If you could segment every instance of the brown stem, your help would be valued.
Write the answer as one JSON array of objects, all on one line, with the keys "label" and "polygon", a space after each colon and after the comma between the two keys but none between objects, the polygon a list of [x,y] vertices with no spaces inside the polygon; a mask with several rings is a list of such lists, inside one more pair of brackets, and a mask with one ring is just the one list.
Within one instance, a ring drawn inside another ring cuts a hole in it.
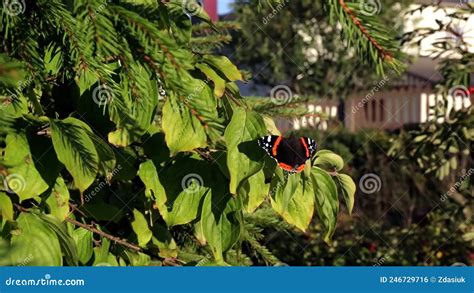
[{"label": "brown stem", "polygon": [[104,232],[99,230],[92,225],[85,224],[70,218],[67,218],[64,220],[76,226],[81,227],[87,230],[106,238],[117,243],[121,245],[140,252],[143,252],[143,248],[140,247],[134,244],[129,243],[126,241],[117,237]]},{"label": "brown stem", "polygon": [[361,32],[376,49],[383,60],[391,61],[392,59],[392,54],[384,49],[370,34],[360,21],[355,15],[353,11],[348,7],[344,0],[338,0],[340,5],[341,5],[345,12],[349,15],[353,22]]},{"label": "brown stem", "polygon": [[199,154],[199,156],[205,160],[210,162],[214,162],[214,160],[210,154],[202,150],[198,149],[194,150]]},{"label": "brown stem", "polygon": [[82,215],[83,217],[87,217],[87,215],[82,211],[77,208],[77,205],[70,203],[69,204],[69,205],[71,209],[73,214],[76,211]]},{"label": "brown stem", "polygon": [[[117,237],[104,232],[99,230],[92,225],[85,224],[75,220],[68,217],[67,216],[64,220],[76,226],[81,227],[87,230],[104,237],[117,243],[124,246],[139,252],[144,252],[145,249],[142,248],[134,244],[129,243],[126,241]],[[22,206],[18,204],[14,203],[15,207],[21,212],[26,212],[26,213],[30,212],[29,209],[25,208]]]}]

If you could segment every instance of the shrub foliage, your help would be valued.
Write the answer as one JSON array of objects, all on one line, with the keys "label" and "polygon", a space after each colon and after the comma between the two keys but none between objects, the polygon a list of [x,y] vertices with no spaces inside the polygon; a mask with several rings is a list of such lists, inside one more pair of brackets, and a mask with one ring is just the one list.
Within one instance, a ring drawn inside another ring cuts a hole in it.
[{"label": "shrub foliage", "polygon": [[255,215],[271,208],[293,227],[305,231],[315,212],[321,223],[325,240],[329,241],[335,229],[340,195],[351,212],[355,187],[350,177],[337,173],[342,167],[342,158],[327,150],[320,150],[302,173],[289,175],[283,172],[256,144],[256,139],[276,129],[271,119],[251,109],[240,95],[235,82],[244,79],[236,66],[226,57],[211,53],[210,44],[194,36],[190,13],[211,31],[217,29],[199,7],[180,1],[113,1],[83,0],[75,1],[34,1],[20,1],[20,9],[3,5],[0,22],[2,45],[0,49],[0,133],[1,153],[0,170],[4,183],[0,192],[1,230],[1,263],[9,265],[201,265],[251,264],[252,255],[259,255],[269,263],[279,262],[258,242],[261,229]]}]

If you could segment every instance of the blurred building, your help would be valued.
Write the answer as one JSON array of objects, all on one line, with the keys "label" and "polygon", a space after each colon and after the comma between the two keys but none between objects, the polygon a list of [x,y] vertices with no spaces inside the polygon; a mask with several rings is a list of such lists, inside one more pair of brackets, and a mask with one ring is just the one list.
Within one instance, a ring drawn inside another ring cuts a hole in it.
[{"label": "blurred building", "polygon": [[[441,78],[437,68],[438,63],[430,57],[440,52],[432,43],[442,39],[449,39],[454,43],[458,42],[461,35],[466,51],[474,53],[474,14],[466,20],[455,20],[453,32],[441,32],[422,40],[418,46],[407,46],[402,50],[415,59],[402,77],[387,76],[374,84],[371,88],[355,91],[355,93],[344,98],[342,103],[329,105],[330,101],[320,100],[306,104],[311,115],[303,117],[299,117],[292,120],[277,119],[276,124],[282,132],[304,128],[314,128],[322,130],[326,130],[330,127],[332,120],[342,121],[347,129],[351,131],[367,128],[390,130],[396,129],[409,124],[418,124],[437,119],[438,122],[443,122],[443,118],[436,118],[433,107],[442,101],[443,97],[436,94],[434,86]],[[449,21],[448,15],[458,6],[463,4],[458,0],[453,1],[442,1],[442,10],[436,4],[406,17],[404,23],[406,32],[419,28],[434,28],[438,27],[437,21]],[[466,87],[459,85],[450,89],[447,99],[447,115],[453,110],[458,110],[472,106],[473,101],[474,89],[474,73],[471,78],[471,87]],[[440,58],[454,59],[462,57],[454,51]],[[433,1],[417,1],[432,5]],[[325,117],[324,121],[318,116]]]},{"label": "blurred building", "polygon": [[[310,114],[292,119],[276,118],[275,122],[280,131],[284,132],[306,128],[326,130],[342,122],[347,129],[351,131],[367,128],[373,128],[387,130],[393,130],[409,124],[418,124],[436,119],[432,107],[442,101],[442,96],[435,94],[435,84],[442,78],[436,69],[438,64],[431,58],[439,49],[432,44],[440,39],[450,39],[454,43],[458,42],[461,35],[465,44],[467,51],[474,53],[474,14],[466,20],[455,20],[453,32],[441,32],[424,39],[415,46],[404,46],[403,51],[415,59],[404,75],[400,77],[388,76],[376,82],[371,88],[361,89],[339,101],[322,99],[305,104]],[[418,4],[432,5],[427,8],[405,17],[404,28],[406,32],[412,31],[418,28],[434,28],[438,27],[437,21],[445,22],[450,20],[448,15],[469,0],[419,0],[409,8],[415,9]],[[467,88],[460,85],[451,89],[448,98],[448,112],[472,106],[474,88]],[[238,84],[242,95],[265,96],[270,92],[271,86],[250,82]],[[217,0],[203,0],[202,5],[213,21],[218,21],[218,5]],[[454,51],[440,58],[460,58],[460,54]],[[474,85],[474,74],[470,86]],[[438,119],[439,123],[444,119]]]}]

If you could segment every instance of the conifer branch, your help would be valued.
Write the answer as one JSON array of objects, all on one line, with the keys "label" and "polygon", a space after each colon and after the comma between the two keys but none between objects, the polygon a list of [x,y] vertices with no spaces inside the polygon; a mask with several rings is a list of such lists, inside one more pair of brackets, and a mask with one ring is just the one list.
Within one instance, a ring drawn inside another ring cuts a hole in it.
[{"label": "conifer branch", "polygon": [[361,22],[355,15],[353,11],[348,7],[344,0],[338,0],[340,4],[344,10],[348,15],[353,22],[354,24],[360,31],[378,51],[382,59],[387,59],[385,60],[390,61],[392,57],[391,53],[386,51],[375,39],[375,38],[370,35],[368,31]]},{"label": "conifer branch", "polygon": [[[347,46],[354,46],[359,54],[361,59],[369,62],[375,66],[376,70],[379,75],[385,75],[384,68],[389,68],[400,74],[404,67],[400,60],[404,56],[400,50],[400,42],[391,36],[394,32],[389,32],[385,26],[378,19],[377,11],[364,11],[364,6],[362,2],[349,2],[345,0],[328,0],[327,7],[329,11],[330,20],[333,24],[336,20],[341,26],[341,34],[343,39],[347,42]],[[380,6],[375,9],[381,9]]]}]

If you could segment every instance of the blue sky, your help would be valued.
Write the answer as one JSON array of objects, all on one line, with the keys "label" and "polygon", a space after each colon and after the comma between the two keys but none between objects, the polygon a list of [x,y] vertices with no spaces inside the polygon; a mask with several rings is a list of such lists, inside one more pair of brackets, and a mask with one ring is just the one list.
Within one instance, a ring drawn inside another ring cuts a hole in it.
[{"label": "blue sky", "polygon": [[218,6],[218,14],[225,14],[231,11],[231,6],[229,5],[235,1],[233,0],[217,0]]}]

